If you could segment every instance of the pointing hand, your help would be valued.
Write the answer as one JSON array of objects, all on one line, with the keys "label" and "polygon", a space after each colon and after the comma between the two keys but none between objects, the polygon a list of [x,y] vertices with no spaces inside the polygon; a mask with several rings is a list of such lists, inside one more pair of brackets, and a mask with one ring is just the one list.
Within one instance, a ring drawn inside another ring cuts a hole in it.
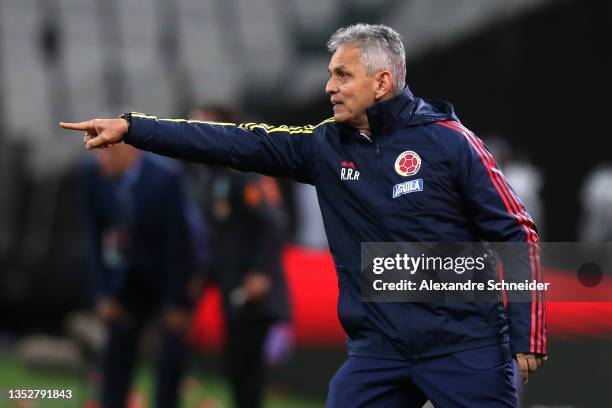
[{"label": "pointing hand", "polygon": [[128,130],[128,123],[126,119],[120,118],[112,119],[92,119],[87,121],[75,123],[60,122],[60,127],[71,130],[81,131],[85,132],[84,141],[86,149],[90,150],[92,149],[109,147],[122,141],[124,135]]}]

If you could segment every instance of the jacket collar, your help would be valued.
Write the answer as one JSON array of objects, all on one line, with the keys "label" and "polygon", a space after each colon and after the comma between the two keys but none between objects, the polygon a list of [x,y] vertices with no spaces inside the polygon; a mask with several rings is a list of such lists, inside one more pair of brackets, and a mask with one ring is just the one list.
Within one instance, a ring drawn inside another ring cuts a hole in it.
[{"label": "jacket collar", "polygon": [[[410,117],[415,103],[415,98],[407,85],[400,94],[394,97],[374,104],[366,109],[370,130],[374,136],[386,129],[391,129],[397,126],[401,116],[407,112]],[[404,120],[410,118],[404,118]]]}]

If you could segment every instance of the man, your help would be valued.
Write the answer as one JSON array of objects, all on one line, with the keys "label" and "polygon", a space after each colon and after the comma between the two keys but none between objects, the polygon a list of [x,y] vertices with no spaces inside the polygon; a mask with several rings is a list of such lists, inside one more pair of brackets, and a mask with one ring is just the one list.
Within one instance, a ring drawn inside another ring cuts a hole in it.
[{"label": "man", "polygon": [[127,401],[130,382],[134,369],[140,335],[146,323],[161,316],[163,326],[159,355],[155,402],[156,407],[172,407],[178,405],[178,390],[187,352],[186,339],[190,321],[191,300],[188,296],[188,280],[195,267],[186,212],[187,202],[183,192],[184,179],[176,169],[151,155],[145,155],[131,146],[123,144],[99,151],[95,162],[86,162],[83,179],[86,218],[88,222],[91,266],[98,313],[108,328],[108,336],[103,355],[101,405],[106,408],[124,407]]},{"label": "man", "polygon": [[[282,252],[288,234],[285,209],[278,184],[273,178],[224,168],[213,169],[198,165],[199,172],[207,172],[212,180],[206,190],[199,194],[210,225],[210,240],[212,260],[208,280],[218,285],[222,295],[222,304],[226,325],[225,359],[227,373],[235,408],[257,408],[262,406],[265,388],[266,367],[265,354],[265,341],[273,324],[288,321],[290,314],[289,300],[282,265]],[[230,109],[220,105],[209,105],[192,109],[190,117],[202,120],[230,121],[239,116]],[[206,177],[195,177],[200,180]]]},{"label": "man", "polygon": [[[518,403],[512,379],[512,355],[516,358],[524,380],[542,364],[546,351],[544,316],[541,299],[534,297],[531,302],[499,304],[465,302],[458,304],[361,302],[360,297],[360,242],[444,242],[511,241],[537,243],[538,237],[533,224],[479,139],[460,124],[450,104],[429,102],[413,96],[405,84],[405,55],[400,36],[387,26],[359,24],[337,30],[327,44],[332,53],[326,90],[333,106],[334,117],[315,126],[298,127],[180,122],[136,114],[120,119],[99,119],[73,124],[61,124],[64,128],[84,131],[87,149],[99,148],[123,141],[140,148],[184,159],[219,164],[275,176],[286,176],[315,185],[339,280],[339,317],[348,336],[349,358],[330,382],[328,407],[421,406],[428,398],[438,407],[517,407]],[[394,187],[407,181],[418,172],[420,182],[412,194],[393,195]],[[403,169],[394,163],[409,154],[420,164],[412,169]],[[525,264],[539,272],[536,258]]]}]

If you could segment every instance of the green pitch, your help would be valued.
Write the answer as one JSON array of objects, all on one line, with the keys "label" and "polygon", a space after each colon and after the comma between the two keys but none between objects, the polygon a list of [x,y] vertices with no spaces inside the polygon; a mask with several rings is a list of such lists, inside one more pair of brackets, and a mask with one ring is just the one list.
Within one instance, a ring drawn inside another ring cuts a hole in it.
[{"label": "green pitch", "polygon": [[[28,367],[8,356],[0,354],[0,407],[5,407],[68,408],[80,408],[87,407],[89,402],[93,401],[96,395],[96,390],[94,386],[89,384],[86,375],[61,371],[36,369]],[[181,391],[183,408],[231,408],[228,386],[222,380],[191,373],[186,380]],[[9,391],[18,389],[33,390],[72,390],[72,399],[43,399],[31,400],[29,404],[20,405],[13,400],[9,399]],[[151,370],[146,367],[141,367],[137,373],[133,389],[133,399],[143,401],[139,407],[146,408],[151,407],[152,391],[154,380]],[[303,400],[287,395],[272,392],[267,396],[266,407],[271,408],[319,408],[324,406],[324,402],[316,403]]]}]

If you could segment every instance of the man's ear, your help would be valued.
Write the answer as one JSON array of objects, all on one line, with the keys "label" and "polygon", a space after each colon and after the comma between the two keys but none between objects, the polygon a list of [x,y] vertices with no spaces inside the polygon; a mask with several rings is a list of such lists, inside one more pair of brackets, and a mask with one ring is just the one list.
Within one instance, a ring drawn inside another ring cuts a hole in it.
[{"label": "man's ear", "polygon": [[393,84],[391,71],[380,71],[380,72],[376,73],[376,85],[375,96],[376,100],[380,100],[385,98],[388,95],[392,94],[392,90]]}]

